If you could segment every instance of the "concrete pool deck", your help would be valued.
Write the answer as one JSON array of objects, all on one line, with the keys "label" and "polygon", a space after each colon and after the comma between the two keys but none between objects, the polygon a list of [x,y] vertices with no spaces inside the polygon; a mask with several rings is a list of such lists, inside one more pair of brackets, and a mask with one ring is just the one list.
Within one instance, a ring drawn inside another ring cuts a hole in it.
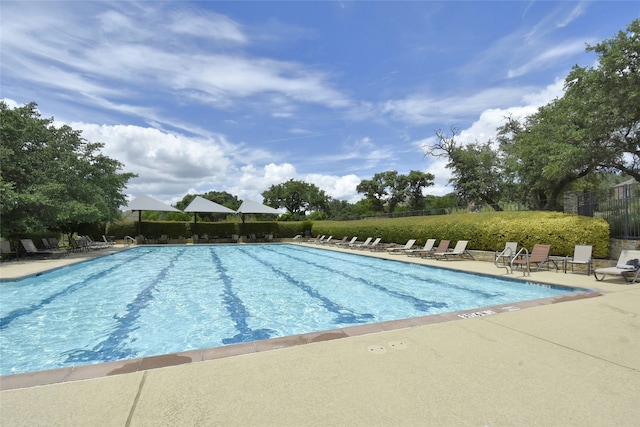
[{"label": "concrete pool deck", "polygon": [[[464,318],[456,314],[417,321],[402,321],[379,324],[358,331],[340,330],[245,344],[237,352],[186,364],[182,355],[172,355],[155,366],[176,365],[72,381],[73,373],[65,381],[29,387],[29,374],[0,377],[0,425],[5,426],[29,425],[100,426],[216,425],[233,426],[458,426],[462,425],[495,426],[537,425],[546,426],[640,426],[640,284],[626,284],[619,278],[599,282],[587,275],[549,271],[533,272],[527,280],[596,290],[585,297],[492,308],[493,314],[479,310]],[[363,254],[500,276],[505,273],[489,262],[424,260],[376,252],[356,251]],[[32,274],[74,261],[70,256],[57,260],[0,263],[0,277],[6,278]],[[113,374],[113,369],[106,369],[102,375]],[[15,383],[24,375],[24,385]]]}]

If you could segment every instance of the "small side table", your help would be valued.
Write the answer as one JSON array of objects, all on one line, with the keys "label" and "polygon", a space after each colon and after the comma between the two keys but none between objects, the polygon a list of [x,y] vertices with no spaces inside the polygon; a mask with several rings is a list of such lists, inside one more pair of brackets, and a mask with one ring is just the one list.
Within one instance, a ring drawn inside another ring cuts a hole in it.
[{"label": "small side table", "polygon": [[547,264],[549,268],[549,263],[553,263],[556,269],[556,273],[559,269],[559,263],[561,263],[563,272],[566,274],[567,261],[567,257],[565,256],[549,256],[547,259]]}]

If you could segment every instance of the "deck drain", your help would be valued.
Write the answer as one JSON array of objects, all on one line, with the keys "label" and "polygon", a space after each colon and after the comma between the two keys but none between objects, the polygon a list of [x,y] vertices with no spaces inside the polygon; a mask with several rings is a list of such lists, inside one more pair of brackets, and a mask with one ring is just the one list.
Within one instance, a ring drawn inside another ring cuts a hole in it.
[{"label": "deck drain", "polygon": [[387,351],[385,347],[380,345],[372,345],[368,347],[368,351],[371,353],[376,354],[383,354]]},{"label": "deck drain", "polygon": [[388,343],[391,348],[399,350],[402,350],[407,348],[407,346],[404,342],[400,341],[391,341]]}]

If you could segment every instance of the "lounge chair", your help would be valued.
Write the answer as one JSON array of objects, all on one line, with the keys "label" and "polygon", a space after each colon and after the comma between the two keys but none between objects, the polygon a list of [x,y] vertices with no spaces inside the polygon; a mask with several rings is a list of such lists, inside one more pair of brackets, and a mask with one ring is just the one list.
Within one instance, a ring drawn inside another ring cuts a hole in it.
[{"label": "lounge chair", "polygon": [[384,251],[391,247],[395,247],[399,246],[395,243],[382,243],[378,242],[377,244],[373,245],[372,245],[368,248],[372,251]]},{"label": "lounge chair", "polygon": [[[326,235],[323,235],[315,238],[309,239],[308,238],[306,242],[309,243],[319,243],[324,240],[325,236]],[[302,238],[301,234],[296,236],[301,236],[298,238]],[[293,238],[296,239],[296,237]]]},{"label": "lounge chair", "polygon": [[414,245],[416,241],[416,239],[409,239],[404,246],[398,246],[388,247],[387,250],[390,254],[402,253],[406,250],[411,249]]},{"label": "lounge chair", "polygon": [[61,244],[61,242],[55,237],[50,237],[49,239],[48,237],[49,246],[54,249],[66,249],[65,245]]},{"label": "lounge chair", "polygon": [[[320,244],[324,244],[333,243],[333,237],[331,234],[329,237],[325,239],[318,242]],[[346,238],[345,239],[346,241]]]},{"label": "lounge chair", "polygon": [[[622,250],[616,265],[616,267],[611,267],[599,268],[594,271],[594,276],[597,281],[602,281],[609,275],[617,275],[622,276],[627,283],[635,283],[640,275],[640,250]],[[601,278],[597,276],[601,274]]]},{"label": "lounge chair", "polygon": [[27,254],[32,256],[41,255],[47,256],[48,255],[55,256],[53,255],[59,256],[63,256],[68,254],[67,250],[57,249],[38,249],[35,245],[31,239],[21,239],[21,243]]},{"label": "lounge chair", "polygon": [[334,244],[337,246],[349,247],[355,245],[357,241],[358,236],[354,236],[351,240],[347,242],[346,240],[347,238],[346,237],[341,241]]},{"label": "lounge chair", "polygon": [[4,259],[8,255],[12,255],[17,253],[11,249],[11,245],[9,241],[7,240],[4,240],[0,241],[0,258]]},{"label": "lounge chair", "polygon": [[513,272],[514,265],[524,267],[528,263],[530,267],[532,263],[537,265],[536,271],[540,269],[542,265],[549,262],[549,254],[551,245],[541,244],[534,244],[533,248],[531,252],[528,256],[521,256],[522,249],[517,253],[518,257],[511,260],[511,269]]},{"label": "lounge chair", "polygon": [[512,258],[516,255],[517,251],[518,242],[505,242],[505,248],[501,251],[495,253],[495,264],[501,261],[505,265],[509,265]]},{"label": "lounge chair", "polygon": [[373,239],[373,237],[368,237],[365,241],[361,243],[357,243],[357,242],[350,246],[351,248],[355,249],[359,249],[368,247]]},{"label": "lounge chair", "polygon": [[433,257],[435,253],[443,253],[447,252],[449,248],[450,240],[441,240],[436,248],[429,251],[422,251],[416,252],[416,255],[425,258]]},{"label": "lounge chair", "polygon": [[[115,245],[115,241],[107,238],[105,235],[102,235],[103,242],[104,242],[106,246],[111,247],[112,247]],[[196,241],[198,241],[198,238],[196,234],[195,239],[196,237]]]},{"label": "lounge chair", "polygon": [[591,275],[592,253],[592,245],[576,245],[574,249],[574,253],[572,257],[567,258],[566,263],[571,265],[572,272],[573,274],[574,264],[581,264],[587,266],[587,275]]},{"label": "lounge chair", "polygon": [[472,255],[466,248],[469,242],[465,240],[459,240],[453,250],[441,252],[434,252],[433,256],[438,259],[443,259],[447,260],[452,259],[461,259],[467,256],[474,260]]},{"label": "lounge chair", "polygon": [[376,247],[380,245],[381,238],[379,237],[377,237],[374,241],[367,245],[363,245],[357,246],[357,249],[370,250],[375,250]]},{"label": "lounge chair", "polygon": [[425,244],[422,248],[414,249],[408,249],[404,251],[406,255],[411,256],[419,256],[420,252],[429,252],[433,251],[433,248],[435,244],[436,239],[428,239]]},{"label": "lounge chair", "polygon": [[86,235],[84,236],[79,236],[80,239],[84,241],[87,247],[91,249],[102,249],[108,247],[107,243],[103,241],[94,241],[90,236]]}]

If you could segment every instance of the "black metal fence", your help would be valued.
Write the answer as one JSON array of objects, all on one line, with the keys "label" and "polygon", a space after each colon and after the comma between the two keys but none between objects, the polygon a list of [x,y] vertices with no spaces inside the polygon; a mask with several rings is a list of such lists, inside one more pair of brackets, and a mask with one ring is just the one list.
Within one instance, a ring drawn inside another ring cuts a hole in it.
[{"label": "black metal fence", "polygon": [[628,182],[609,189],[585,192],[569,192],[565,194],[564,199],[565,212],[586,216],[602,218],[610,224],[610,237],[621,239],[640,239],[640,186],[637,182],[629,183]]}]

